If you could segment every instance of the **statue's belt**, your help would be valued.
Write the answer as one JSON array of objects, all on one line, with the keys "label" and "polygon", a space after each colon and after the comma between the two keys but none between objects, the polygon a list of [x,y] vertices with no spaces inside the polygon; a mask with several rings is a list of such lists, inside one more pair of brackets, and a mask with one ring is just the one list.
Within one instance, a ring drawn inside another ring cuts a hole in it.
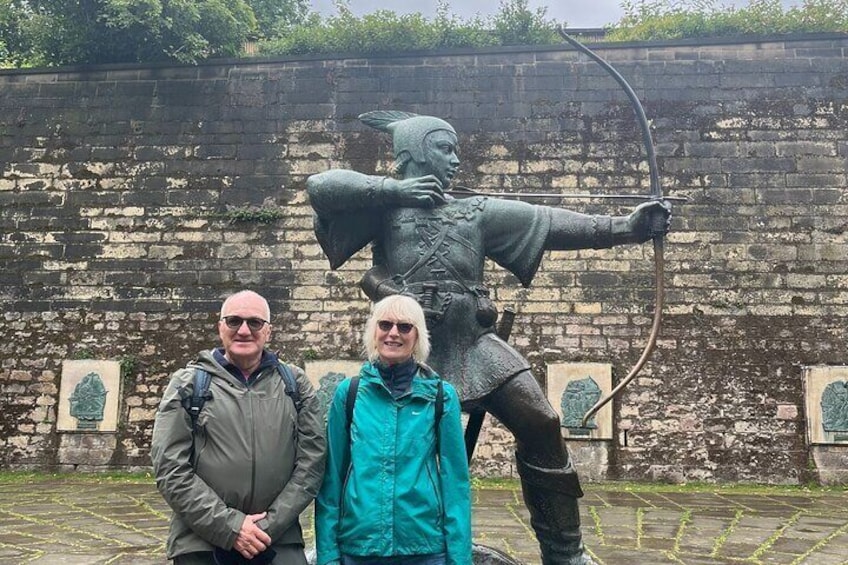
[{"label": "statue's belt", "polygon": [[434,281],[410,282],[405,284],[404,291],[417,295],[422,295],[433,290],[439,293],[468,294],[478,297],[489,297],[489,291],[486,287],[479,285],[468,285],[450,280],[438,280]]},{"label": "statue's belt", "polygon": [[489,297],[489,292],[487,288],[479,284],[469,285],[458,281],[446,280],[407,283],[404,288],[404,292],[415,294],[428,319],[437,321],[443,318],[453,301],[452,296],[457,295],[472,296],[476,305],[475,319],[482,328],[492,328],[497,318],[497,309]]}]

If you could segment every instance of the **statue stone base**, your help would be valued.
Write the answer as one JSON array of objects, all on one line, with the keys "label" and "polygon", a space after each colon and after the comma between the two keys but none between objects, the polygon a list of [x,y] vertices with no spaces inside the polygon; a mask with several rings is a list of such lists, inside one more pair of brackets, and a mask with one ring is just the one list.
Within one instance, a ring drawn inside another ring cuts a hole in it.
[{"label": "statue stone base", "polygon": [[521,565],[521,563],[513,559],[507,555],[496,549],[476,544],[474,544],[472,554],[474,565]]}]

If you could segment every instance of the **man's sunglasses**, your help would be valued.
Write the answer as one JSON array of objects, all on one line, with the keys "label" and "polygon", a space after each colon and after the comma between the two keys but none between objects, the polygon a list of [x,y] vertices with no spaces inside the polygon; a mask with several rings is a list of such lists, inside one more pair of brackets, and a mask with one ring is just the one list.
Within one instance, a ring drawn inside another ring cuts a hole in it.
[{"label": "man's sunglasses", "polygon": [[414,324],[405,322],[394,322],[385,320],[381,320],[376,323],[381,331],[387,332],[391,330],[393,326],[397,327],[399,333],[404,334],[409,334],[414,327]]},{"label": "man's sunglasses", "polygon": [[239,316],[226,316],[222,318],[229,329],[236,330],[240,329],[245,322],[249,329],[254,332],[263,328],[265,324],[268,324],[269,322],[260,318],[243,318]]}]

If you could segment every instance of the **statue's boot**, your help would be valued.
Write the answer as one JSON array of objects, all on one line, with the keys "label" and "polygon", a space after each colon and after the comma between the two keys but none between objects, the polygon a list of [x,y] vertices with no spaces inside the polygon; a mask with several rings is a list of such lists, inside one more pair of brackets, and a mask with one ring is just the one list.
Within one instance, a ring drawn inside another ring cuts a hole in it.
[{"label": "statue's boot", "polygon": [[560,468],[542,468],[526,463],[518,457],[518,469],[521,480],[524,500],[531,517],[531,525],[535,532],[541,549],[543,565],[594,565],[594,561],[585,553],[580,528],[580,520],[577,499],[583,495],[576,472],[571,465]]}]

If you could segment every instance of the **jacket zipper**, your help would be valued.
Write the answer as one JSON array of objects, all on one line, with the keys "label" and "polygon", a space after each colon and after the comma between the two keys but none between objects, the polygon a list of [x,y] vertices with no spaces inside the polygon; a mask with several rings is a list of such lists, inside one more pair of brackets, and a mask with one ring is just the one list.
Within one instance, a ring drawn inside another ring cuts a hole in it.
[{"label": "jacket zipper", "polygon": [[346,512],[346,508],[345,499],[348,487],[349,481],[351,477],[353,468],[352,461],[348,466],[342,486],[342,494],[340,504],[340,517],[344,517]]},{"label": "jacket zipper", "polygon": [[436,504],[436,508],[438,520],[439,520],[438,525],[441,528],[444,521],[444,507],[442,503],[440,490],[437,488],[437,484],[433,477],[431,466],[427,461],[425,467],[427,471],[428,478],[430,482]]},{"label": "jacket zipper", "polygon": [[256,424],[254,415],[253,396],[252,386],[248,385],[247,384],[245,393],[248,397],[249,416],[251,440],[251,484],[248,509],[252,509],[254,501],[256,488],[255,486],[256,480],[256,433],[255,428]]}]

